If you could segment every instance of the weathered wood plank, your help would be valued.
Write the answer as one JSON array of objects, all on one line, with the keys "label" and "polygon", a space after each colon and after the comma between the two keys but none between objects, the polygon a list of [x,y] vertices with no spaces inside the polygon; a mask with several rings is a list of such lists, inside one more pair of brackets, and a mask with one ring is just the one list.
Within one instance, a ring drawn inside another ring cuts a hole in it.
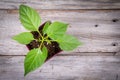
[{"label": "weathered wood plank", "polygon": [[[47,62],[40,68],[28,75],[25,80],[120,80],[120,56],[108,56],[110,57],[104,56],[56,56]],[[24,73],[23,63],[24,57],[20,56],[3,56],[1,57],[0,58],[0,80],[24,80],[23,71]]]},{"label": "weathered wood plank", "polygon": [[0,9],[18,9],[19,5],[21,4],[25,4],[33,7],[37,9],[120,9],[120,0],[99,0],[101,1],[93,0],[88,0],[90,1],[86,0],[0,0]]},{"label": "weathered wood plank", "polygon": [[[120,53],[116,52],[78,52],[68,51],[70,52],[66,51],[63,51],[59,53],[55,56],[117,56],[115,55],[120,56]],[[10,56],[10,55],[9,54],[9,56]]]},{"label": "weathered wood plank", "polygon": [[[41,10],[39,11],[42,17],[43,22],[47,20],[51,20],[53,21],[57,20],[60,21],[64,21],[68,23],[70,23],[70,27],[68,29],[67,33],[71,34],[75,36],[79,39],[84,43],[84,45],[79,47],[79,48],[74,51],[75,52],[79,53],[80,52],[120,52],[120,15],[120,10],[114,11],[109,10],[97,11],[86,11],[70,10],[72,11],[65,10],[61,11],[51,10],[53,11],[47,10]],[[22,26],[19,21],[18,15],[18,11],[14,10],[0,10],[0,55],[26,55],[24,54],[28,51],[25,47],[25,46],[19,44],[11,39],[12,37],[13,36],[21,32],[26,31]],[[114,19],[118,19],[117,20],[116,22],[111,21]],[[96,28],[95,25],[98,25]]]}]

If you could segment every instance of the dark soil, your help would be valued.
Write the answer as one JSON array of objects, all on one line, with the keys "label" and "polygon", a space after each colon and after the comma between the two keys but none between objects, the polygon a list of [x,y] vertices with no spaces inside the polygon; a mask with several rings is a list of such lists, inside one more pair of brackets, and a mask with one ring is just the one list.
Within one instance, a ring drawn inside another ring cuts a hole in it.
[{"label": "dark soil", "polygon": [[[56,42],[51,42],[51,44],[47,44],[47,42],[44,42],[44,45],[47,47],[48,51],[48,56],[46,60],[50,59],[52,57],[56,54],[60,52],[61,51],[62,51],[60,48],[58,43]],[[38,48],[40,44],[41,43],[34,40],[32,41],[31,42],[31,43],[26,45],[28,48],[30,50],[34,48]],[[38,39],[40,37],[37,31],[34,31],[30,33],[34,34],[33,35],[35,39]],[[46,22],[40,26],[39,29],[39,30],[42,35],[42,30]],[[49,37],[49,39],[50,39],[50,38]]]}]

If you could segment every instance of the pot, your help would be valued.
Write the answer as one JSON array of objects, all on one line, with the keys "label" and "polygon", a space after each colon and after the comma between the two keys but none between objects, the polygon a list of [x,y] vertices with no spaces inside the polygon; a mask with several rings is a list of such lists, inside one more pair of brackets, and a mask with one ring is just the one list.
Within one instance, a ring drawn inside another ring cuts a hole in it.
[{"label": "pot", "polygon": [[[46,58],[46,62],[48,60],[57,54],[62,51],[60,48],[58,43],[56,42],[51,42],[51,44],[49,44],[45,42],[44,41],[44,45],[47,47],[48,53],[48,57]],[[34,40],[32,41],[28,44],[26,45],[29,50],[30,50],[34,48],[38,48],[40,43]],[[31,32],[36,40],[37,39],[40,37],[38,32],[37,31],[33,31]],[[49,22],[47,20],[45,23],[42,24],[39,28],[40,33],[43,34],[42,31],[42,30],[46,22]],[[52,22],[49,21],[51,24]],[[50,39],[50,38],[49,37],[49,39]]]}]

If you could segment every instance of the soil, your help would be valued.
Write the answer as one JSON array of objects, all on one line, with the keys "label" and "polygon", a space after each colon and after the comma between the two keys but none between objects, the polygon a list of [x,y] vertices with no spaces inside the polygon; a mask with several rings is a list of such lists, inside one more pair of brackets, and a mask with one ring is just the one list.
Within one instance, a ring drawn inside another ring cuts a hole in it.
[{"label": "soil", "polygon": [[[44,45],[47,47],[48,51],[48,56],[46,60],[50,59],[52,57],[56,54],[60,52],[61,51],[62,51],[60,48],[58,43],[56,42],[51,42],[51,44],[47,44],[47,42],[44,42]],[[30,42],[31,43],[26,45],[28,48],[30,50],[34,48],[38,48],[40,44],[40,42],[38,42],[35,40],[34,40]],[[33,35],[35,39],[38,39],[40,37],[37,31],[34,31],[30,33],[34,34]],[[42,30],[46,22],[40,26],[39,29],[39,30],[42,35]],[[50,38],[49,37],[49,39],[50,39]]]}]

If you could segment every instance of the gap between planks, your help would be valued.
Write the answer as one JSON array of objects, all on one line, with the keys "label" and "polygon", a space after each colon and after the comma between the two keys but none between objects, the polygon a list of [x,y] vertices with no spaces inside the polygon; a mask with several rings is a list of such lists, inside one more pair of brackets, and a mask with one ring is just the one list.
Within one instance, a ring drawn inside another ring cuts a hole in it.
[{"label": "gap between planks", "polygon": [[[63,53],[65,52],[61,52],[55,55],[56,56],[120,56],[119,53],[115,52],[87,52],[77,53],[79,52],[74,53],[70,52],[67,52]],[[0,55],[0,57],[3,56],[27,56],[25,55],[12,55],[8,54],[10,55]]]},{"label": "gap between planks", "polygon": [[[71,12],[75,11],[76,12],[80,12],[93,11],[103,12],[107,12],[110,11],[108,12],[113,11],[119,11],[120,9],[74,9],[66,10],[62,9],[64,10],[60,9],[50,9],[52,10],[48,9],[35,9],[39,12],[45,11],[47,12],[51,11],[50,12],[54,11],[58,11],[65,12],[63,11]],[[9,13],[18,13],[20,11],[17,9],[0,9],[1,10],[7,11]]]}]

